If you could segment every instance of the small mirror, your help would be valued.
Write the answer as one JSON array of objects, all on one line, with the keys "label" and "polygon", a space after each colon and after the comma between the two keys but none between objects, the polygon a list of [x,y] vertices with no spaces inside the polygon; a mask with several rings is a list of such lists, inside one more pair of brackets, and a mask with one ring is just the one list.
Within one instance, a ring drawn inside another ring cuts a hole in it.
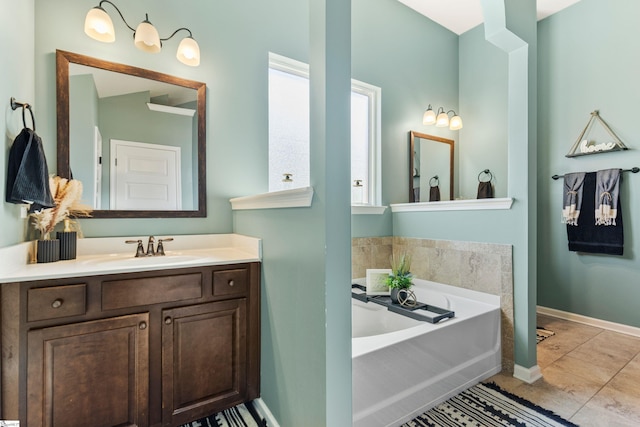
[{"label": "small mirror", "polygon": [[206,128],[205,110],[206,84],[135,67],[114,63],[64,51],[56,51],[57,82],[57,113],[58,123],[57,168],[59,176],[76,178],[83,182],[83,203],[93,207],[93,218],[206,217],[205,164]]},{"label": "small mirror", "polygon": [[454,188],[454,140],[421,133],[414,131],[410,131],[409,152],[410,171],[409,184],[409,202],[416,202],[441,201],[453,200]]}]

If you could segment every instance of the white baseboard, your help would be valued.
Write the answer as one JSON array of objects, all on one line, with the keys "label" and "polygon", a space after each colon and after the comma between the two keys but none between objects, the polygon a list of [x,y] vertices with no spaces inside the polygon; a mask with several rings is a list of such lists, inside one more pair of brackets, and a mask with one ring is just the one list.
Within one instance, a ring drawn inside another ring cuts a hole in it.
[{"label": "white baseboard", "polygon": [[613,322],[602,320],[581,315],[541,306],[537,306],[537,312],[540,314],[580,323],[629,335],[640,337],[640,328]]},{"label": "white baseboard", "polygon": [[541,369],[538,365],[534,365],[534,366],[530,368],[526,368],[522,366],[515,364],[514,368],[514,372],[513,376],[516,378],[521,380],[529,384],[533,383],[542,377]]},{"label": "white baseboard", "polygon": [[266,420],[269,427],[279,427],[279,424],[267,406],[261,398],[253,400],[254,406],[258,413]]}]

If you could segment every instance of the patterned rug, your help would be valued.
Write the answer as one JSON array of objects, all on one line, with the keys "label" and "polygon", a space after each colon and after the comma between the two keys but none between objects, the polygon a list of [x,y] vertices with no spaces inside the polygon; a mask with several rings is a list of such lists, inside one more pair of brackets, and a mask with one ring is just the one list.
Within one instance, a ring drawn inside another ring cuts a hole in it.
[{"label": "patterned rug", "polygon": [[457,427],[530,426],[548,427],[563,426],[577,427],[576,425],[524,399],[503,390],[494,383],[480,383],[466,390],[403,425],[402,427]]},{"label": "patterned rug", "polygon": [[[250,410],[245,404],[241,404],[213,415],[203,418],[181,426],[179,427],[264,427],[268,424],[263,420],[255,421],[260,419],[249,402]],[[255,418],[252,414],[255,413]]]},{"label": "patterned rug", "polygon": [[537,344],[538,344],[547,338],[556,334],[554,332],[541,327],[537,327],[536,332]]}]

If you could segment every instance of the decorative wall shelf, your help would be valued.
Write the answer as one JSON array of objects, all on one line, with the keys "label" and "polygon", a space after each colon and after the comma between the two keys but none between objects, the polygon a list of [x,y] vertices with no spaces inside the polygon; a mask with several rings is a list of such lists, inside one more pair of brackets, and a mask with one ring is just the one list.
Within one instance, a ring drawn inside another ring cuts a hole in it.
[{"label": "decorative wall shelf", "polygon": [[311,207],[314,192],[313,187],[298,188],[241,197],[230,199],[232,210],[266,209],[279,208],[306,207]]},{"label": "decorative wall shelf", "polygon": [[[600,116],[598,110],[591,112],[591,116],[585,127],[570,150],[566,155],[566,157],[573,157],[616,151],[626,150],[628,149],[625,145]],[[599,122],[611,137],[614,140],[609,142],[596,143],[589,141],[588,134],[595,122]]]}]

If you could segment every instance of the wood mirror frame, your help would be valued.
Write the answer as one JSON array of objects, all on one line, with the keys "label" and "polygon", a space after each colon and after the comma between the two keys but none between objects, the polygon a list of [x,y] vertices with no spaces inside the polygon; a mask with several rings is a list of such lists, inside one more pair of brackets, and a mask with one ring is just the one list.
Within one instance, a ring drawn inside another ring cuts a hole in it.
[{"label": "wood mirror frame", "polygon": [[56,50],[57,137],[57,172],[60,177],[71,178],[70,160],[69,79],[69,64],[72,63],[130,75],[158,81],[196,90],[197,104],[197,152],[198,156],[197,165],[197,208],[193,210],[94,210],[91,216],[95,218],[171,218],[206,217],[206,84],[140,68],[102,60],[87,56],[64,51]]},{"label": "wood mirror frame", "polygon": [[449,170],[449,200],[453,200],[454,190],[454,140],[426,134],[414,131],[410,131],[409,134],[409,199],[410,203],[421,202],[421,200],[416,200],[414,188],[414,184],[416,165],[415,155],[416,149],[416,139],[423,139],[445,144],[449,144],[449,162],[448,166]]}]

